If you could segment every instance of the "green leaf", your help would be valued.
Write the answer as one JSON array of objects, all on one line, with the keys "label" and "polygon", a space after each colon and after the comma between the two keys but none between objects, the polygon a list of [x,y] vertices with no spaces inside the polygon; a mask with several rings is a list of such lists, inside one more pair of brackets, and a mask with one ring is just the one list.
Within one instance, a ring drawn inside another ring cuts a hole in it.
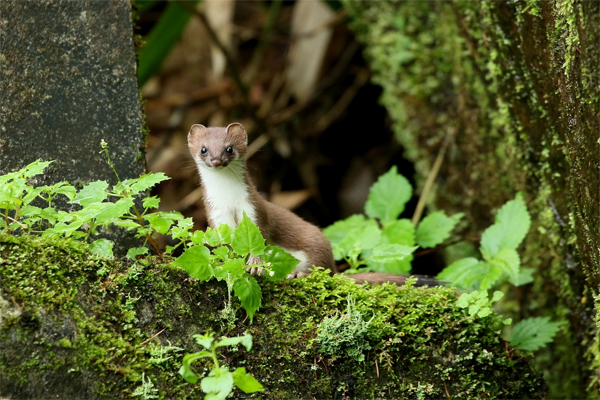
[{"label": "green leaf", "polygon": [[162,213],[153,213],[145,217],[149,223],[151,227],[159,233],[163,235],[167,233],[169,229],[174,222],[173,219],[163,215]]},{"label": "green leaf", "polygon": [[131,208],[134,204],[132,198],[121,198],[115,203],[105,203],[104,210],[97,215],[96,216],[96,222],[99,224],[110,222],[113,220],[120,219],[124,215],[128,213]]},{"label": "green leaf", "polygon": [[510,345],[519,349],[527,351],[534,351],[543,347],[548,343],[552,342],[554,337],[560,328],[566,322],[550,322],[549,317],[534,317],[522,320],[513,327],[510,338]]},{"label": "green leaf", "polygon": [[21,176],[25,178],[30,178],[36,175],[42,174],[47,166],[55,161],[51,161],[43,162],[38,159],[17,172],[17,176]]},{"label": "green leaf", "polygon": [[412,254],[417,247],[413,247],[395,244],[385,244],[374,247],[370,258],[369,259],[375,262],[383,263],[394,262],[405,258],[412,255]]},{"label": "green leaf", "polygon": [[186,354],[183,359],[182,363],[182,367],[180,368],[179,373],[187,382],[194,384],[197,382],[198,378],[191,369],[191,363],[199,358],[204,357],[212,357],[212,353],[205,351],[200,352],[191,354]]},{"label": "green leaf", "polygon": [[265,241],[259,229],[244,212],[242,221],[235,230],[233,239],[231,243],[232,249],[239,255],[244,256],[251,254],[255,256],[259,256],[263,254],[265,247]]},{"label": "green leaf", "polygon": [[271,263],[273,275],[269,274],[266,274],[267,279],[275,281],[285,279],[289,274],[293,272],[296,266],[300,261],[281,248],[274,246],[267,246],[263,255],[261,255],[261,259],[265,262]]},{"label": "green leaf", "polygon": [[0,203],[0,209],[15,209],[19,207],[23,202],[20,198],[19,198],[24,190],[18,190],[13,183],[5,183],[0,186]]},{"label": "green leaf", "polygon": [[375,262],[371,259],[367,259],[365,262],[368,267],[368,271],[372,272],[376,272],[389,273],[401,275],[405,274],[409,274],[412,268],[411,263],[413,259],[412,255],[403,259],[394,261],[390,261],[383,263],[379,262]]},{"label": "green leaf", "polygon": [[463,308],[468,308],[468,312],[471,317],[477,316],[483,318],[491,314],[492,314],[492,303],[502,298],[504,294],[499,291],[494,292],[492,299],[488,299],[488,292],[484,290],[475,291],[461,294],[456,303],[457,306]]},{"label": "green leaf", "polygon": [[240,299],[241,303],[251,320],[252,321],[254,315],[261,305],[262,295],[260,287],[253,276],[246,274],[240,277],[235,280],[233,287],[236,296]]},{"label": "green leaf", "polygon": [[230,227],[226,224],[221,224],[216,230],[217,233],[219,238],[219,242],[222,244],[230,244],[232,240],[233,234],[233,232]]},{"label": "green leaf", "polygon": [[156,208],[158,208],[160,203],[160,199],[156,196],[151,196],[153,197],[147,197],[142,200],[142,204],[145,209]]},{"label": "green leaf", "polygon": [[522,241],[529,230],[530,224],[530,217],[523,199],[518,195],[516,199],[508,202],[500,208],[496,216],[494,224],[486,229],[482,234],[481,245],[482,253],[486,259],[493,259],[501,249],[516,249]]},{"label": "green leaf", "polygon": [[181,239],[184,241],[189,239],[190,235],[192,235],[190,231],[193,227],[194,223],[193,222],[193,218],[190,217],[188,218],[181,219],[177,221],[177,226],[171,228],[171,235],[173,239]]},{"label": "green leaf", "polygon": [[197,343],[207,349],[210,349],[212,344],[214,340],[213,334],[211,333],[206,333],[208,334],[201,335],[197,334],[193,336]]},{"label": "green leaf", "polygon": [[26,205],[21,208],[19,214],[21,216],[35,216],[40,214],[41,210],[39,207],[32,206],[30,205]]},{"label": "green leaf", "polygon": [[[231,391],[232,391],[234,382],[232,374],[225,366],[218,368],[214,368],[210,371],[209,376],[202,379],[201,384],[201,389],[208,394],[205,399],[224,400]],[[208,395],[212,394],[212,396]]]},{"label": "green leaf", "polygon": [[516,281],[512,282],[515,286],[519,286],[527,284],[533,282],[533,276],[532,276],[536,269],[532,268],[522,268],[519,270],[519,274]]},{"label": "green leaf", "polygon": [[219,281],[224,280],[224,279],[228,280],[229,273],[221,268],[221,267],[217,265],[218,266],[213,265],[213,267],[214,277]]},{"label": "green leaf", "polygon": [[59,213],[52,207],[48,207],[41,209],[39,212],[39,216],[43,218],[49,220],[50,224],[54,224],[56,221],[58,217]]},{"label": "green leaf", "polygon": [[241,390],[246,393],[251,393],[259,391],[264,391],[264,387],[251,375],[247,373],[244,367],[240,367],[235,370],[232,375],[233,376],[234,384]]},{"label": "green leaf", "polygon": [[202,239],[204,243],[212,247],[217,247],[220,243],[220,238],[218,233],[217,230],[210,227],[207,227],[206,231],[204,232],[203,239]]},{"label": "green leaf", "polygon": [[112,241],[105,239],[99,239],[89,244],[89,246],[93,253],[105,258],[114,258],[113,252],[113,248],[114,244]]},{"label": "green leaf", "polygon": [[221,267],[222,269],[228,272],[233,276],[239,276],[243,274],[246,270],[247,267],[243,259],[228,259]]},{"label": "green leaf", "polygon": [[89,222],[99,214],[105,210],[106,208],[111,207],[115,203],[103,202],[95,203],[86,206],[80,210],[75,212],[70,213],[74,218],[82,221]]},{"label": "green leaf", "polygon": [[344,220],[339,221],[324,229],[323,232],[330,241],[334,250],[334,257],[337,261],[348,256],[353,253],[359,254],[365,250],[371,249],[380,243],[381,239],[381,232],[376,221],[367,219],[362,215],[354,215]]},{"label": "green leaf", "polygon": [[57,221],[64,222],[70,222],[76,219],[72,213],[67,212],[60,210],[59,209],[57,217]]},{"label": "green leaf", "polygon": [[463,213],[456,214],[451,217],[447,217],[441,210],[430,214],[423,219],[419,224],[416,230],[416,240],[417,244],[424,248],[432,248],[444,242],[450,235],[450,233],[463,216]]},{"label": "green leaf", "polygon": [[383,229],[382,234],[382,239],[386,238],[385,239],[387,243],[398,244],[409,246],[415,246],[415,230],[414,226],[410,220],[406,219],[401,219],[393,222],[388,225]]},{"label": "green leaf", "polygon": [[472,290],[478,285],[481,280],[489,271],[489,265],[474,258],[468,257],[458,260],[447,267],[435,278],[441,281],[449,283],[459,288],[467,290]]},{"label": "green leaf", "polygon": [[37,197],[39,196],[39,195],[46,187],[43,186],[35,188],[31,188],[29,192],[22,198],[23,205],[27,205]]},{"label": "green leaf", "polygon": [[[160,19],[154,26],[152,30],[146,38],[146,43],[139,52],[138,57],[138,68],[137,70],[138,82],[140,88],[145,84],[147,80],[157,72],[163,61],[169,53],[172,47],[179,39],[191,15],[180,5],[175,2],[170,2],[167,6]],[[192,1],[190,4],[195,7],[196,1]]]},{"label": "green leaf", "polygon": [[486,273],[480,274],[479,283],[479,290],[487,290],[492,288],[502,277],[504,272],[502,268],[494,264],[490,264],[483,262],[480,264],[487,264],[488,269]]},{"label": "green leaf", "polygon": [[174,265],[178,266],[188,272],[193,277],[201,281],[205,281],[209,279],[213,276],[213,271],[209,264],[210,250],[203,245],[198,245],[187,249],[184,253],[173,262]]},{"label": "green leaf", "polygon": [[140,227],[139,223],[135,221],[131,220],[118,220],[111,222],[116,225],[127,229],[128,230],[138,228]]},{"label": "green leaf", "polygon": [[397,173],[397,167],[393,166],[387,173],[379,177],[376,183],[371,187],[367,201],[365,205],[365,212],[371,218],[376,218],[380,219],[383,225],[386,226],[393,221],[404,211],[405,205],[412,197],[412,187],[407,179],[401,175]]},{"label": "green leaf", "polygon": [[56,189],[55,193],[64,195],[65,196],[71,201],[73,200],[76,194],[76,189],[72,186],[68,185],[67,182],[61,182],[66,184],[66,185]]},{"label": "green leaf", "polygon": [[229,259],[229,250],[227,246],[221,246],[213,249],[212,252],[214,255],[224,261]]},{"label": "green leaf", "polygon": [[523,240],[529,230],[531,221],[530,216],[522,196],[518,194],[515,200],[512,200],[506,203],[498,212],[496,216],[496,223],[507,226],[511,228],[511,233],[503,237],[500,245],[500,249],[516,249]]},{"label": "green leaf", "polygon": [[184,218],[177,220],[177,227],[178,227],[187,231],[188,230],[192,229],[194,224],[192,216],[187,218]]},{"label": "green leaf", "polygon": [[[74,221],[69,224],[62,222],[57,223],[53,228],[49,229],[45,232],[51,233],[62,234],[66,237],[70,236],[79,228],[83,225],[83,221]],[[112,249],[111,251],[111,255],[107,257],[112,257]]]},{"label": "green leaf", "polygon": [[504,293],[501,291],[495,291],[493,294],[491,301],[493,304],[493,302],[497,302],[499,300],[503,297],[504,297]]},{"label": "green leaf", "polygon": [[160,182],[170,179],[170,178],[160,171],[159,173],[150,173],[143,175],[134,182],[131,186],[131,190],[133,195],[137,194],[141,192],[145,191]]},{"label": "green leaf", "polygon": [[490,265],[495,266],[501,269],[509,278],[510,282],[514,284],[518,281],[520,268],[520,259],[518,254],[515,249],[510,249],[504,248],[499,251],[493,259],[489,261]]},{"label": "green leaf", "polygon": [[205,231],[197,230],[195,231],[194,231],[191,237],[192,243],[197,244],[205,243],[204,242]]},{"label": "green leaf", "polygon": [[329,240],[332,244],[336,244],[341,242],[350,232],[355,230],[359,230],[363,228],[367,225],[367,219],[362,215],[355,214],[343,220],[338,221],[331,225],[323,229],[323,233]]},{"label": "green leaf", "polygon": [[215,346],[216,347],[231,346],[241,344],[245,347],[247,351],[250,351],[252,347],[252,337],[249,333],[242,336],[222,338]]},{"label": "green leaf", "polygon": [[144,255],[148,254],[149,250],[148,248],[144,247],[135,247],[137,248],[133,248],[129,249],[126,255],[129,259],[135,260],[137,256]]},{"label": "green leaf", "polygon": [[59,194],[65,195],[69,200],[69,201],[73,200],[73,199],[76,194],[76,189],[65,181],[62,181],[50,186],[43,187],[45,192],[51,196]]},{"label": "green leaf", "polygon": [[108,183],[105,181],[95,181],[90,183],[81,190],[75,197],[70,203],[80,204],[83,208],[91,204],[101,202],[106,199],[108,195],[107,193]]}]

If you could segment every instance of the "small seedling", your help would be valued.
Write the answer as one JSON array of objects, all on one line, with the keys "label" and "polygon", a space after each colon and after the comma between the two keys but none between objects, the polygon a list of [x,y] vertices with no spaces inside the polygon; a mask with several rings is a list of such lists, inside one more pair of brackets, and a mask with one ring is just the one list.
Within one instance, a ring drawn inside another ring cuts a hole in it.
[{"label": "small seedling", "polygon": [[263,386],[251,375],[247,373],[244,367],[237,368],[232,373],[228,367],[219,365],[216,349],[220,347],[242,344],[249,352],[252,346],[252,336],[248,334],[238,337],[222,338],[219,341],[215,342],[213,333],[203,335],[193,335],[197,343],[206,349],[199,352],[185,355],[183,359],[183,364],[179,371],[180,375],[188,382],[193,384],[197,383],[199,377],[191,370],[191,363],[200,358],[210,358],[213,362],[213,367],[207,376],[203,378],[200,383],[201,388],[206,394],[205,399],[218,400],[224,399],[231,393],[234,385],[246,393],[253,393],[259,391],[264,391]]}]

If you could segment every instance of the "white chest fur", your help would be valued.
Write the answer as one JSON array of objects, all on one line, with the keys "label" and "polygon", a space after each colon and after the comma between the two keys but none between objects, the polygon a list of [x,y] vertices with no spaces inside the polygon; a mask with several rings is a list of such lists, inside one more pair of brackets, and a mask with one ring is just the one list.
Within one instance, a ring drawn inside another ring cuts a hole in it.
[{"label": "white chest fur", "polygon": [[211,168],[199,163],[198,168],[204,188],[205,196],[205,201],[209,208],[208,213],[213,225],[216,227],[222,224],[227,224],[234,230],[242,219],[244,210],[252,221],[256,224],[256,212],[249,200],[248,191],[241,164],[232,161],[228,167],[224,168]]}]

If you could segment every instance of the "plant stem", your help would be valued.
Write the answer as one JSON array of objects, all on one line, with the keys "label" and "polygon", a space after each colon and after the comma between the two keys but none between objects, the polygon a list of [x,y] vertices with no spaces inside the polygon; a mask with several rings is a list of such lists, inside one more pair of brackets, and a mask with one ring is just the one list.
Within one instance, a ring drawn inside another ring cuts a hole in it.
[{"label": "plant stem", "polygon": [[216,354],[216,345],[213,341],[213,343],[211,346],[211,351],[214,364],[216,369],[218,370],[220,369],[218,361]]},{"label": "plant stem", "polygon": [[[146,238],[153,248],[156,254],[156,255],[160,256],[161,254],[160,250],[159,250],[157,245],[149,233],[146,233],[145,236]],[[139,224],[143,227],[145,227],[145,224],[141,214],[140,214],[135,205],[133,205],[133,209],[136,215]]]},{"label": "plant stem", "polygon": [[415,227],[421,218],[425,205],[428,196],[435,180],[438,174],[446,152],[447,148],[455,134],[458,128],[456,126],[452,131],[447,134],[444,140],[425,183],[411,222]]},{"label": "plant stem", "polygon": [[87,242],[95,225],[95,219],[93,219],[90,224],[90,228],[88,230],[85,240]]},{"label": "plant stem", "polygon": [[121,183],[121,181],[112,161],[109,154],[108,148],[108,144],[102,139],[101,144],[101,146],[106,155],[108,161],[108,165],[112,168],[116,176],[119,183]]}]

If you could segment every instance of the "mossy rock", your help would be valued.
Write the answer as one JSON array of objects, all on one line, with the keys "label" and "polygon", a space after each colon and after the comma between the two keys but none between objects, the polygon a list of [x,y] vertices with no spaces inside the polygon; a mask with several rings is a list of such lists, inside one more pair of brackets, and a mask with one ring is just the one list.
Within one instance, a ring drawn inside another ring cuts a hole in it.
[{"label": "mossy rock", "polygon": [[[243,366],[264,385],[266,391],[251,396],[262,398],[536,398],[545,396],[545,385],[531,368],[528,359],[509,348],[499,335],[504,317],[494,314],[482,318],[469,316],[468,312],[456,305],[455,289],[384,285],[373,287],[357,285],[345,277],[318,272],[306,278],[274,283],[260,278],[264,303],[251,322],[237,301],[231,302],[236,321],[228,322],[221,316],[227,299],[227,288],[223,282],[200,283],[172,265],[143,261],[121,263],[100,259],[90,254],[84,245],[74,241],[0,236],[0,348],[0,395],[9,398],[44,399],[57,396],[62,399],[128,398],[145,386],[147,398],[201,398],[203,394],[198,385],[187,384],[178,373],[184,353],[200,351],[191,335],[211,330],[217,335],[237,336],[246,332],[252,334],[255,346],[248,353],[244,348],[222,350],[221,362],[234,368]],[[336,355],[327,355],[315,340],[320,323],[328,316],[332,317],[345,312],[349,293],[354,300],[356,309],[370,322],[365,336],[359,339],[365,360],[357,361],[342,347]],[[209,366],[199,362],[192,367],[202,376]]]},{"label": "mossy rock", "polygon": [[[500,305],[504,312],[519,320],[529,317],[548,317],[555,321],[568,322],[546,349],[536,354],[535,364],[548,380],[551,398],[600,398],[600,195],[598,133],[600,129],[600,86],[597,81],[600,74],[600,1],[392,1],[344,1],[351,27],[365,47],[364,54],[373,72],[372,81],[382,87],[381,102],[388,110],[396,136],[405,149],[405,157],[415,163],[417,192],[421,191],[438,156],[446,154],[432,189],[428,195],[430,210],[441,209],[448,213],[468,211],[457,230],[462,237],[477,237],[492,223],[494,211],[521,191],[532,216],[532,226],[519,251],[522,268],[534,268],[533,283],[509,290]],[[454,248],[460,258],[468,256],[469,248],[463,244]],[[454,255],[448,252],[447,264],[452,263]]]}]

